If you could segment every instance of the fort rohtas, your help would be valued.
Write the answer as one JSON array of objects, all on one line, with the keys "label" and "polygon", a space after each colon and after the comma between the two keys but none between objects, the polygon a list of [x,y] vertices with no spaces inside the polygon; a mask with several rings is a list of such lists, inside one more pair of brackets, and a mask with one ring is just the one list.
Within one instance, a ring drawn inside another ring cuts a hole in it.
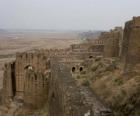
[{"label": "fort rohtas", "polygon": [[0,116],[140,116],[140,17],[133,17],[133,19],[125,23],[124,28],[118,26],[111,30],[106,32],[102,32],[98,37],[92,38],[88,38],[83,42],[77,44],[73,44],[64,49],[45,49],[23,52],[16,53],[16,59],[10,62],[6,63],[4,67],[3,82],[3,87],[1,93],[1,105],[7,107],[11,111],[10,115],[7,110],[1,108],[0,110],[2,115]]}]

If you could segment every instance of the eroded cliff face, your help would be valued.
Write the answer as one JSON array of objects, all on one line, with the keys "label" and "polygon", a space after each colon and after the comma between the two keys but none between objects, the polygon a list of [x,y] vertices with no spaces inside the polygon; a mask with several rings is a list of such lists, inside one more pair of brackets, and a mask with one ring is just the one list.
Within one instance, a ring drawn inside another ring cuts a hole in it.
[{"label": "eroded cliff face", "polygon": [[138,68],[137,66],[138,69],[140,67],[138,66],[140,62],[140,17],[134,17],[133,20],[126,22],[124,32],[123,44],[122,49],[122,59],[124,63],[125,61],[125,66],[124,68],[125,72],[128,72],[132,70],[137,64]]}]

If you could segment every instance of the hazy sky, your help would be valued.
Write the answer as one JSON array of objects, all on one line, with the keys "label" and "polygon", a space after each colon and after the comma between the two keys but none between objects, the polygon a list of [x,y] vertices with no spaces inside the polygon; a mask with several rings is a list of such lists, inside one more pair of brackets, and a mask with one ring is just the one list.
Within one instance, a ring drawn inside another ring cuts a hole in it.
[{"label": "hazy sky", "polygon": [[133,16],[137,16],[140,15],[140,0],[0,0],[0,28],[4,28],[25,29],[55,29],[80,30],[78,29],[87,30],[104,30],[112,28],[115,26],[123,26],[125,21],[130,20]]}]

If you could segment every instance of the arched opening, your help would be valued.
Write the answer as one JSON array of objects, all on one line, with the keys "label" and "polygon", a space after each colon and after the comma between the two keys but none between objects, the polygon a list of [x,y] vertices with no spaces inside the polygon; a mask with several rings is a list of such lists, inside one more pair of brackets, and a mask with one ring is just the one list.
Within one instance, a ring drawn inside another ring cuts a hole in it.
[{"label": "arched opening", "polygon": [[90,59],[94,57],[93,56],[89,56]]},{"label": "arched opening", "polygon": [[83,71],[83,67],[80,67],[79,70],[81,73]]},{"label": "arched opening", "polygon": [[31,54],[31,59],[33,59],[33,54]]},{"label": "arched opening", "polygon": [[46,60],[46,56],[43,56],[43,60]]},{"label": "arched opening", "polygon": [[35,81],[37,81],[37,76],[35,74]]},{"label": "arched opening", "polygon": [[49,69],[50,67],[50,60],[49,59],[47,60],[45,66],[46,64],[46,69]]},{"label": "arched opening", "polygon": [[75,72],[76,68],[74,67],[72,67],[72,72]]},{"label": "arched opening", "polygon": [[42,79],[43,89],[45,86],[44,77],[42,77]]},{"label": "arched opening", "polygon": [[55,99],[55,96],[53,92],[52,94],[52,98]]},{"label": "arched opening", "polygon": [[29,79],[30,77],[30,82],[33,82],[34,80],[34,76],[30,74]]},{"label": "arched opening", "polygon": [[46,61],[45,66],[46,71],[48,67],[48,63]]},{"label": "arched opening", "polygon": [[37,58],[40,58],[40,54],[37,54]]},{"label": "arched opening", "polygon": [[[27,60],[28,56],[28,55],[26,54],[25,56]],[[21,58],[22,58],[22,57],[21,56]]]}]

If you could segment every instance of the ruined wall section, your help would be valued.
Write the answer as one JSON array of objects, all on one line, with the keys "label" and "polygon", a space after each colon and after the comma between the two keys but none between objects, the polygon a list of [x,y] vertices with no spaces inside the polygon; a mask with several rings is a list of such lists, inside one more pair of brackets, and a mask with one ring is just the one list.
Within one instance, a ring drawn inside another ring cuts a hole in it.
[{"label": "ruined wall section", "polygon": [[[89,45],[90,45],[88,48],[89,51],[92,52],[100,53],[102,55],[103,54],[104,46],[104,38],[103,40],[100,36],[100,38],[94,39],[89,41]],[[102,34],[101,33],[101,35],[102,35]]]},{"label": "ruined wall section", "polygon": [[[14,89],[15,93],[14,94],[16,97],[16,99],[23,99],[24,97],[25,88],[24,87],[25,85],[23,84],[28,83],[26,79],[25,80],[26,74],[26,70],[29,68],[36,72],[37,74],[41,74],[40,73],[44,75],[48,74],[50,70],[50,65],[49,61],[50,57],[54,56],[60,54],[58,55],[66,54],[66,51],[64,50],[59,50],[55,49],[53,50],[39,50],[34,52],[30,52],[18,53],[16,55],[16,59],[14,63],[14,68],[11,65],[10,67],[10,63],[6,65],[4,73],[4,83],[6,83],[4,90],[6,90],[5,96],[7,96],[11,95],[11,87],[9,86],[13,86],[14,83]],[[14,75],[14,79],[16,80],[10,80],[12,75]],[[14,70],[14,73],[11,74],[11,72]]]},{"label": "ruined wall section", "polygon": [[78,52],[82,53],[87,52],[97,53],[97,55],[101,55],[107,57],[119,57],[121,56],[122,48],[123,35],[123,31],[122,27],[115,27],[115,29],[111,30],[108,32],[102,32],[100,36],[98,36],[100,37],[92,40],[88,40],[87,42],[79,44],[75,44],[71,45],[71,51],[74,53],[80,53]]},{"label": "ruined wall section", "polygon": [[24,102],[25,100],[24,104],[27,108],[31,108],[36,109],[43,107],[44,103],[47,102],[48,88],[48,82],[49,74],[47,74],[45,75],[39,72],[36,72],[32,70],[28,70],[27,68],[26,72],[25,81],[27,83],[24,83]]},{"label": "ruined wall section", "polygon": [[140,17],[132,17],[134,18],[130,21],[126,22],[124,32],[122,51],[121,57],[123,62],[124,62],[125,66],[124,65],[124,70],[125,72],[129,72],[132,71],[133,67],[140,63]]},{"label": "ruined wall section", "polygon": [[104,42],[104,56],[107,57],[119,57],[120,56],[121,48],[122,50],[121,45],[123,34],[123,29],[121,27],[117,27],[109,32],[107,32],[102,35],[105,41]]},{"label": "ruined wall section", "polygon": [[104,53],[103,52],[104,47],[104,43],[102,39],[98,38],[98,39],[89,40],[86,42],[79,44],[75,44],[71,45],[71,51],[74,53],[80,53],[78,52],[82,53],[89,52],[94,53],[92,52],[100,54]]},{"label": "ruined wall section", "polygon": [[16,56],[16,61],[15,65],[16,63],[15,69],[16,67],[15,75],[16,73],[16,95],[19,96],[23,96],[23,95],[24,87],[23,89],[24,85],[23,83],[24,81],[24,67],[27,61],[26,62],[26,57],[27,57],[25,53],[24,54],[18,53]]},{"label": "ruined wall section", "polygon": [[44,73],[47,68],[46,61],[47,63],[47,54],[44,54],[39,52],[36,52],[32,53],[18,53],[16,57],[16,71],[15,69],[16,76],[16,96],[19,97],[23,98],[24,94],[24,90],[25,76],[26,72],[25,69],[28,69],[26,68],[31,67],[34,71],[38,72],[42,73],[40,72]]},{"label": "ruined wall section", "polygon": [[4,72],[3,87],[3,95],[4,99],[8,98],[9,99],[14,97],[15,93],[16,89],[15,91],[16,88],[14,87],[16,87],[15,82],[15,62],[9,62],[11,63],[6,63],[4,67]]},{"label": "ruined wall section", "polygon": [[99,99],[91,92],[89,88],[83,87],[79,87],[77,86],[75,81],[74,78],[72,78],[70,71],[70,69],[66,68],[65,65],[57,62],[57,59],[53,59],[51,62],[51,77],[49,81],[49,97],[48,102],[49,112],[49,116],[110,116],[112,115],[110,109],[101,103]]}]

